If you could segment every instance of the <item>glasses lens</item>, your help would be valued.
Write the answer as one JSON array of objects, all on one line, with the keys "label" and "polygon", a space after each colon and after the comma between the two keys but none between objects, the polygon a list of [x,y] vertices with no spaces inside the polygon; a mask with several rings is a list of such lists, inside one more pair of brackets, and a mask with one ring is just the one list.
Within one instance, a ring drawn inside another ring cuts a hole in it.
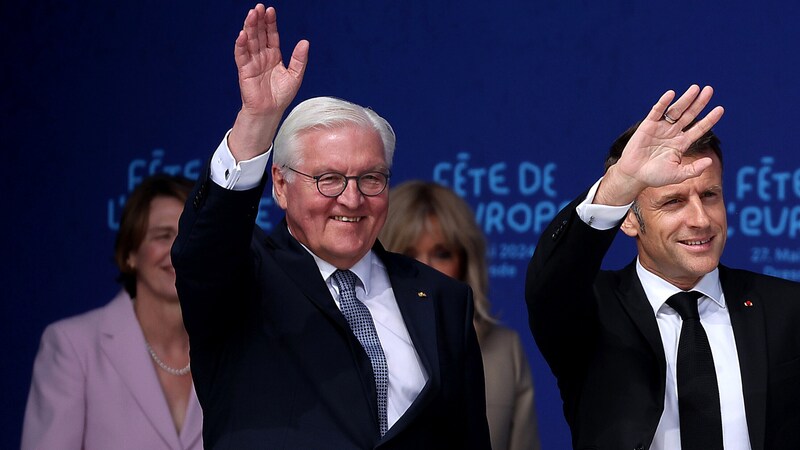
[{"label": "glasses lens", "polygon": [[323,195],[332,197],[337,196],[344,190],[346,182],[345,176],[337,173],[328,173],[320,176],[317,181],[317,185],[319,190]]},{"label": "glasses lens", "polygon": [[369,172],[358,177],[358,186],[363,195],[372,196],[380,194],[386,186],[387,182],[387,178],[383,173],[377,172]]}]

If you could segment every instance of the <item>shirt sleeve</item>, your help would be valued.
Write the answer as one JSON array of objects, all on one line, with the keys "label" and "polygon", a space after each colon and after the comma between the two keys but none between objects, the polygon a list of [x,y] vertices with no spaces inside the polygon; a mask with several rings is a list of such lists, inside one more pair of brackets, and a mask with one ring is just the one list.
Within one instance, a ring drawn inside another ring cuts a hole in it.
[{"label": "shirt sleeve", "polygon": [[264,153],[248,160],[237,162],[233,156],[228,146],[227,141],[230,131],[229,130],[217,148],[212,158],[210,168],[210,177],[216,184],[226,189],[237,191],[242,191],[251,189],[259,185],[265,173],[272,146]]},{"label": "shirt sleeve", "polygon": [[592,203],[596,194],[596,192],[602,179],[602,176],[592,187],[589,191],[585,200],[577,206],[576,211],[582,221],[593,228],[599,230],[607,230],[617,226],[624,218],[633,203],[622,206],[614,206],[595,204]]}]

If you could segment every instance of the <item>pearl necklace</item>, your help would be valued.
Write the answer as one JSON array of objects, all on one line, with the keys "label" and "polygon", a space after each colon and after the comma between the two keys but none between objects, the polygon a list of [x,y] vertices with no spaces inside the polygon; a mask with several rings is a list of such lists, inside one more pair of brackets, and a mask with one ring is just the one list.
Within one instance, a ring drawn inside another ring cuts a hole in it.
[{"label": "pearl necklace", "polygon": [[148,342],[146,340],[146,346],[154,362],[162,369],[168,373],[175,376],[183,376],[189,374],[191,370],[190,367],[190,362],[184,367],[180,369],[176,369],[169,366],[160,359],[155,352]]}]

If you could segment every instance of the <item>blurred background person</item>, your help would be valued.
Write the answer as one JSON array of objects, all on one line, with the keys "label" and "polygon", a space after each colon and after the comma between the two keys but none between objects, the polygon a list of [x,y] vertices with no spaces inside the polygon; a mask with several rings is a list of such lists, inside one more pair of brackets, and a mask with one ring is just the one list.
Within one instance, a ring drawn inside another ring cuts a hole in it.
[{"label": "blurred background person", "polygon": [[475,310],[474,322],[483,358],[486,387],[487,416],[493,449],[540,449],[534,401],[534,394],[530,369],[518,333],[502,325],[491,315],[488,294],[488,274],[485,239],[468,204],[451,190],[436,183],[421,181],[408,181],[391,190],[387,221],[379,237],[380,242],[390,251],[407,254],[449,276],[467,283],[474,290]]},{"label": "blurred background person", "polygon": [[193,388],[189,362],[189,340],[184,327],[175,285],[175,276],[170,257],[170,250],[177,232],[179,216],[193,183],[185,179],[158,174],[143,181],[131,194],[123,211],[116,239],[114,257],[120,272],[118,280],[124,287],[107,305],[77,316],[58,321],[45,329],[34,364],[32,382],[25,413],[21,449],[202,449],[202,413]]}]

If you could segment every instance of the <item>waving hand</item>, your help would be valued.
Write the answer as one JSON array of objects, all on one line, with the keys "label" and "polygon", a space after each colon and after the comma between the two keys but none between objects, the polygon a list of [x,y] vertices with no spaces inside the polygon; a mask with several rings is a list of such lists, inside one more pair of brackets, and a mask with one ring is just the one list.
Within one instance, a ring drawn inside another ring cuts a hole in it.
[{"label": "waving hand", "polygon": [[275,8],[265,8],[263,4],[259,4],[249,11],[235,43],[234,54],[238,72],[242,106],[228,140],[231,151],[237,160],[249,159],[267,150],[275,134],[282,115],[297,93],[301,84],[308,59],[309,42],[302,40],[296,45],[288,64],[284,65],[280,50],[280,43]]},{"label": "waving hand", "polygon": [[715,125],[722,116],[724,111],[722,107],[716,107],[689,129],[683,131],[701,112],[711,99],[714,91],[709,85],[701,89],[696,85],[692,85],[678,100],[672,103],[676,94],[672,91],[667,91],[652,108],[628,142],[618,162],[609,169],[595,197],[595,202],[613,205],[621,205],[629,203],[635,199],[639,192],[648,187],[656,187],[678,183],[690,178],[698,176],[712,164],[710,158],[701,158],[690,161],[682,158],[684,152],[698,139]]}]

